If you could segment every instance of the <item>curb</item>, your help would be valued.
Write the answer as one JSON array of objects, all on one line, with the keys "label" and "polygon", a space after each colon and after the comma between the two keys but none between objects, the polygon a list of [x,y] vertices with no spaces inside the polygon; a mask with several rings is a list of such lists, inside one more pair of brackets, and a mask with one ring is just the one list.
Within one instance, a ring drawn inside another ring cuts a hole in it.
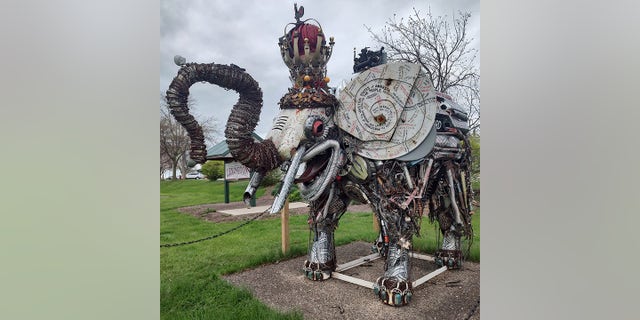
[{"label": "curb", "polygon": [[[222,210],[218,211],[219,213],[232,215],[234,216],[250,214],[260,213],[270,208],[268,204],[267,206],[259,206],[246,208],[232,209]],[[306,207],[309,205],[303,202],[294,202],[289,204],[289,208],[292,209]]]}]

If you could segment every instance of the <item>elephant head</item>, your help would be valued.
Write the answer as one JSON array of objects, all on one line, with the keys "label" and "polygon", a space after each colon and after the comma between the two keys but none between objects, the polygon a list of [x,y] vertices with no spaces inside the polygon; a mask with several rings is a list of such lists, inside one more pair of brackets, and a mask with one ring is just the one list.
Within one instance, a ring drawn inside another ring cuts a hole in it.
[{"label": "elephant head", "polygon": [[317,200],[335,179],[339,169],[344,163],[344,153],[341,148],[338,129],[333,120],[333,116],[339,103],[328,86],[329,79],[326,75],[326,65],[331,55],[334,41],[332,36],[327,43],[320,24],[311,18],[300,22],[303,11],[296,10],[296,23],[290,23],[285,29],[285,34],[279,39],[279,43],[282,59],[289,69],[292,86],[279,102],[280,111],[267,138],[277,146],[278,154],[286,164],[282,187],[271,209],[272,213],[280,210],[293,183],[298,183],[302,196],[308,201]]}]

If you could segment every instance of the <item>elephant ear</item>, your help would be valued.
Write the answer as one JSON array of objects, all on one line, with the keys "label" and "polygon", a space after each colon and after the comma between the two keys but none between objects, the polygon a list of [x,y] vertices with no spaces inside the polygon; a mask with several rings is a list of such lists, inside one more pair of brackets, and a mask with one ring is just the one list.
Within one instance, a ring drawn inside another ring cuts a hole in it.
[{"label": "elephant ear", "polygon": [[418,64],[403,62],[393,62],[376,66],[361,73],[348,83],[339,95],[340,106],[336,113],[336,123],[340,128],[361,141],[356,153],[364,157],[377,160],[386,160],[406,156],[412,159],[426,155],[433,146],[432,140],[427,137],[436,135],[433,129],[438,105],[434,88],[426,73]]}]

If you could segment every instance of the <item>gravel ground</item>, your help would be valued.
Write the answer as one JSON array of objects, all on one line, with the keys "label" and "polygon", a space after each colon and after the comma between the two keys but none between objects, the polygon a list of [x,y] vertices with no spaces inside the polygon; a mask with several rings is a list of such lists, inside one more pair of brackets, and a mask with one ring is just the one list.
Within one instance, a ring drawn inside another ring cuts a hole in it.
[{"label": "gravel ground", "polygon": [[[252,292],[255,297],[276,310],[285,311],[300,310],[306,319],[480,319],[480,309],[478,304],[480,291],[479,281],[480,267],[477,263],[465,262],[463,269],[447,271],[437,276],[414,290],[413,299],[409,305],[402,307],[391,307],[380,302],[370,289],[332,278],[326,281],[316,282],[306,279],[302,273],[301,268],[306,256],[263,266],[250,270],[222,277],[233,285],[245,288]],[[344,263],[370,254],[370,243],[355,242],[337,248],[338,263]],[[383,273],[383,260],[378,259],[342,273],[372,282]],[[415,280],[437,269],[433,262],[416,259],[412,259],[411,279]]]}]

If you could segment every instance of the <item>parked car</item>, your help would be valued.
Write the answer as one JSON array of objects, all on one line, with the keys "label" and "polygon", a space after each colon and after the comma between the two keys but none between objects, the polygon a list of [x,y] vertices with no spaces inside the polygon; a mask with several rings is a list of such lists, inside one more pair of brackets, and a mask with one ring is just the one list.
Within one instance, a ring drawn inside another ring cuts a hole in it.
[{"label": "parked car", "polygon": [[188,174],[184,177],[187,179],[203,179],[205,177],[202,173],[198,172],[189,172],[191,173],[186,173]]}]

